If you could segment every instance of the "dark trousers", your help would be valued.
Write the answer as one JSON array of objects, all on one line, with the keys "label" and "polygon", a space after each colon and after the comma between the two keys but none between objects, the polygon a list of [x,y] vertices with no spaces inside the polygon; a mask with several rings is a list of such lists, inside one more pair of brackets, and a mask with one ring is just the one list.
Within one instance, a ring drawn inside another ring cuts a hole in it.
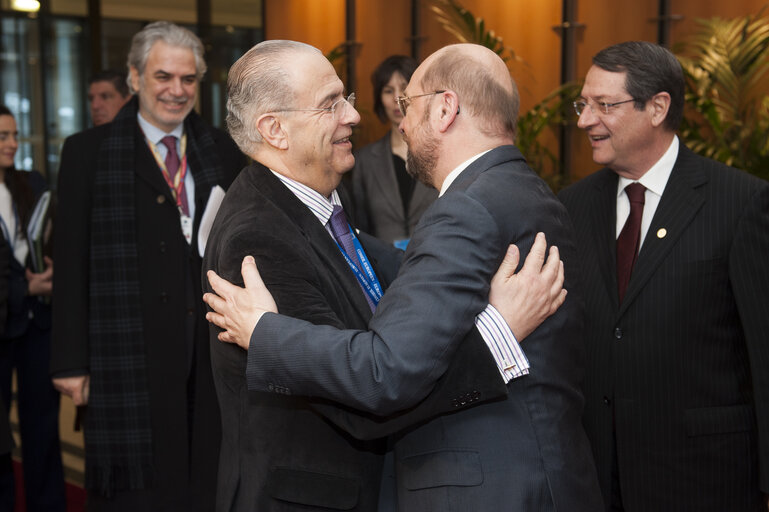
[{"label": "dark trousers", "polygon": [[[50,330],[41,330],[31,321],[24,334],[16,339],[0,341],[0,392],[5,403],[10,408],[12,369],[17,369],[17,397],[26,505],[27,512],[64,512],[66,508],[65,490],[59,436],[59,395],[52,385],[49,373],[50,349]],[[7,503],[7,497],[1,496],[0,503]]]}]

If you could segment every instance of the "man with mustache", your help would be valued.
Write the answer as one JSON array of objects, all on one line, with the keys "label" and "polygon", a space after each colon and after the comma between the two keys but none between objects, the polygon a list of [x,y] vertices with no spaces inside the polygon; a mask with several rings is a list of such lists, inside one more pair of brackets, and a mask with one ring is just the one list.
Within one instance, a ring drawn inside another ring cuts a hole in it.
[{"label": "man with mustache", "polygon": [[52,367],[55,386],[79,405],[88,404],[84,422],[88,508],[93,511],[108,510],[153,511],[213,509],[220,431],[220,418],[213,385],[200,285],[201,254],[198,230],[214,186],[227,187],[245,161],[228,135],[205,124],[193,110],[200,82],[206,70],[202,43],[191,31],[167,22],[154,22],[134,36],[128,58],[129,84],[135,95],[111,123],[73,135],[64,143],[59,178],[60,205],[54,256],[61,271],[56,275]]}]

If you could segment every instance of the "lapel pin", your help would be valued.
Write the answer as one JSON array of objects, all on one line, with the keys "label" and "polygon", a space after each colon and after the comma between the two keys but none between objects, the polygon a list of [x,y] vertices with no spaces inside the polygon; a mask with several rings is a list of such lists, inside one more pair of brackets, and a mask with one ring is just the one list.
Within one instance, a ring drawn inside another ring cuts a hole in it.
[{"label": "lapel pin", "polygon": [[667,230],[664,228],[660,228],[657,232],[657,237],[660,239],[664,238],[666,235],[667,234]]}]

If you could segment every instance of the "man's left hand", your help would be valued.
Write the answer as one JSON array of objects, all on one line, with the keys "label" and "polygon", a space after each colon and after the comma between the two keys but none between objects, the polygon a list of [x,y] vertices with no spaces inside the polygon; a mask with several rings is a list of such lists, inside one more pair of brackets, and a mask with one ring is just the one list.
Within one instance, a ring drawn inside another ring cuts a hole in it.
[{"label": "man's left hand", "polygon": [[267,312],[279,312],[272,296],[262,280],[257,268],[253,257],[247,256],[243,259],[241,271],[245,287],[236,286],[219,276],[212,270],[207,273],[208,279],[215,293],[205,293],[203,299],[214,311],[206,314],[206,319],[222,329],[218,336],[219,341],[236,344],[247,351],[252,333],[262,315]]}]

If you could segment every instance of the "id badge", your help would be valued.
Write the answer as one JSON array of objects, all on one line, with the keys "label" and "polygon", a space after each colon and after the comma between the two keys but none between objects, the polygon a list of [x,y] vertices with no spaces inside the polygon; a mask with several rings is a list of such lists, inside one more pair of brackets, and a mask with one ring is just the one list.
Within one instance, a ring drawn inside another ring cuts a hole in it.
[{"label": "id badge", "polygon": [[192,219],[188,215],[180,214],[181,225],[182,231],[184,236],[187,243],[190,244],[191,242],[193,227]]}]

